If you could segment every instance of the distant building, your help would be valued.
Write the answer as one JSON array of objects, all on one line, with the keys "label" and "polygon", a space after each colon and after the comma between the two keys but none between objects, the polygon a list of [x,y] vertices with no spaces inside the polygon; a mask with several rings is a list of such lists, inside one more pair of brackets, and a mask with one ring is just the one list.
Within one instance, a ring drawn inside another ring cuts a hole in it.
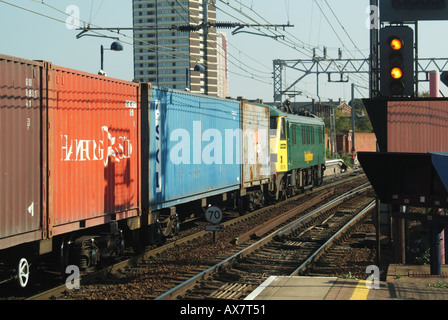
[{"label": "distant building", "polygon": [[346,115],[351,115],[352,111],[352,109],[347,103],[343,102],[336,108],[340,110],[341,110],[342,113]]},{"label": "distant building", "polygon": [[[203,23],[205,12],[202,0],[133,0],[134,53],[134,78],[139,81],[149,82],[153,85],[183,90],[188,87],[189,91],[217,96],[217,63],[216,28],[209,28],[206,42],[204,30],[196,32],[181,32],[174,28],[178,26],[197,25]],[[207,19],[212,23],[216,22],[216,10],[209,0]],[[205,71],[194,71],[196,65],[201,65],[205,67]]]}]

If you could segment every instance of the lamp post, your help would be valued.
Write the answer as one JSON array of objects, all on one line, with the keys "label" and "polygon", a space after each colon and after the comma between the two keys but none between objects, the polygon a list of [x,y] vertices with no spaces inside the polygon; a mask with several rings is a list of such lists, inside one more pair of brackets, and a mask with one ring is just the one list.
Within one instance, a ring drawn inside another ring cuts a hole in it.
[{"label": "lamp post", "polygon": [[[186,89],[187,91],[191,91],[191,82],[190,78],[191,72],[189,67],[187,68],[186,69]],[[205,71],[205,67],[203,65],[197,64],[196,64],[193,70],[194,71],[204,72]]]},{"label": "lamp post", "polygon": [[99,75],[103,75],[106,76],[106,74],[104,71],[104,50],[121,51],[123,50],[123,46],[118,42],[116,41],[111,44],[110,49],[104,49],[103,45],[100,46],[101,65],[100,71],[98,73]]},{"label": "lamp post", "polygon": [[354,166],[356,157],[355,155],[356,151],[355,146],[355,108],[354,93],[355,85],[353,82],[351,85],[351,99],[352,97],[351,104],[351,113],[352,133],[352,146],[351,150],[352,156],[352,163]]}]

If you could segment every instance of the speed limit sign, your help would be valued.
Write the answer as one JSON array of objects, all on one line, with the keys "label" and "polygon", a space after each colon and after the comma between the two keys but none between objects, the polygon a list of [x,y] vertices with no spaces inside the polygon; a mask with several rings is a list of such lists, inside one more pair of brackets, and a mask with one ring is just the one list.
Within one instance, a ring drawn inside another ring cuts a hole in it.
[{"label": "speed limit sign", "polygon": [[222,221],[223,214],[221,209],[217,207],[213,206],[212,206],[208,208],[205,213],[205,216],[208,222],[215,224],[217,224]]}]

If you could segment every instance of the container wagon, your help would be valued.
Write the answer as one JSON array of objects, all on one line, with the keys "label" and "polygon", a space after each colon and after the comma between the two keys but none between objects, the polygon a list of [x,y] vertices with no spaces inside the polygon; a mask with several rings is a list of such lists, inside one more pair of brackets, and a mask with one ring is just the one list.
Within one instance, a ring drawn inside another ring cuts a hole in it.
[{"label": "container wagon", "polygon": [[52,252],[59,258],[62,274],[68,265],[74,264],[83,269],[95,266],[102,260],[120,255],[123,251],[125,239],[130,241],[136,251],[142,250],[145,245],[176,234],[182,221],[193,215],[202,214],[209,205],[234,208],[242,212],[262,206],[267,198],[277,200],[321,183],[325,163],[324,125],[322,120],[313,116],[301,116],[283,112],[276,108],[256,103],[211,97],[99,76],[53,65],[48,62],[38,62],[0,55],[0,178],[0,270],[14,268],[21,287],[25,287],[29,280],[30,260]]},{"label": "container wagon", "polygon": [[[26,286],[29,275],[29,264],[33,257],[58,250],[66,264],[74,263],[83,268],[95,265],[101,257],[115,256],[123,249],[123,236],[120,229],[128,223],[136,226],[135,220],[141,216],[139,187],[140,175],[140,84],[98,76],[52,65],[47,62],[37,62],[0,55],[0,91],[0,149],[2,153],[0,160],[0,263],[15,266],[20,286]],[[95,226],[102,228],[102,237],[92,230]],[[71,260],[76,255],[76,261]]]},{"label": "container wagon", "polygon": [[239,190],[241,182],[240,104],[236,101],[215,98],[208,96],[161,88],[150,88],[150,147],[149,158],[150,186],[149,199],[152,215],[156,217],[165,236],[176,234],[180,222],[187,218],[192,212],[199,212],[215,199],[226,202],[229,193]]}]

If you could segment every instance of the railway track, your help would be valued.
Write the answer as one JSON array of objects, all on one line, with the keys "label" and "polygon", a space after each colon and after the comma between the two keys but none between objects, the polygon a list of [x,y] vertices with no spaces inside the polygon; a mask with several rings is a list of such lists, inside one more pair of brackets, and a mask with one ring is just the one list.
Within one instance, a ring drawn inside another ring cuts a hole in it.
[{"label": "railway track", "polygon": [[362,186],[361,188],[351,191],[287,224],[269,234],[233,255],[156,298],[158,300],[189,299],[242,299],[271,275],[292,276],[301,274],[329,248],[336,241],[347,235],[365,215],[375,207],[373,196],[360,196],[359,194],[371,186]]},{"label": "railway track", "polygon": [[[39,300],[54,299],[62,300],[67,299],[154,299],[179,284],[214,265],[226,257],[231,256],[240,249],[243,244],[234,245],[235,239],[267,221],[274,216],[278,215],[278,211],[288,211],[287,207],[296,207],[305,203],[311,206],[315,197],[321,197],[321,202],[328,202],[329,186],[291,198],[281,204],[277,204],[237,218],[233,218],[223,223],[224,227],[224,232],[218,234],[218,240],[214,244],[210,232],[200,231],[183,237],[179,237],[161,247],[149,250],[144,254],[119,263],[89,275],[83,276],[81,280],[81,288],[77,290],[67,290],[65,285],[34,296],[30,298]],[[339,190],[345,190],[349,188],[344,182],[340,181],[329,188],[336,194],[335,188]],[[205,223],[197,221],[197,227],[189,230],[203,229]],[[352,177],[356,184],[361,179],[366,182],[365,177]]]}]

